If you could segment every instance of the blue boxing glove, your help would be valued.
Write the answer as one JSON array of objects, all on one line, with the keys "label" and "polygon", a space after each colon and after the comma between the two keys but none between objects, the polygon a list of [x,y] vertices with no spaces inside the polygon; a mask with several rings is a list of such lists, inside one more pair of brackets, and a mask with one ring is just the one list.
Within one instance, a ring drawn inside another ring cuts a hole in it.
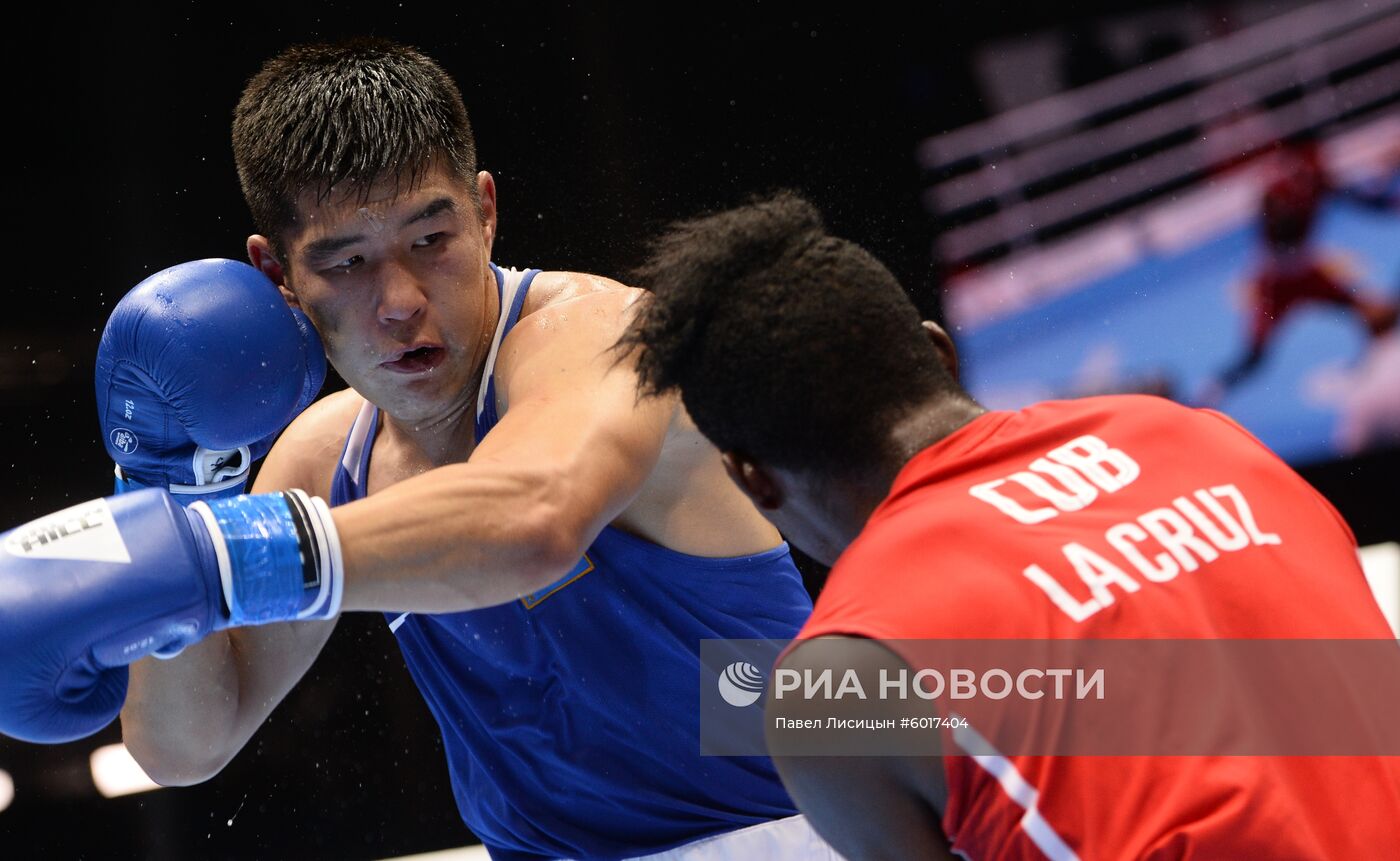
[{"label": "blue boxing glove", "polygon": [[287,305],[277,287],[260,270],[233,260],[208,259],[177,265],[147,278],[131,290],[113,309],[99,345],[95,383],[104,444],[117,466],[117,493],[147,487],[166,487],[182,503],[239,494],[244,488],[252,462],[266,453],[282,429],[314,399],[324,381],[326,365],[320,341],[305,315]]},{"label": "blue boxing glove", "polygon": [[128,664],[159,651],[186,645],[224,628],[281,621],[333,618],[339,611],[343,579],[338,538],[326,503],[299,491],[199,501],[183,508],[164,490],[149,489],[76,505],[0,535],[0,733],[31,741],[57,743],[84,737],[104,728],[119,713],[127,691]]}]

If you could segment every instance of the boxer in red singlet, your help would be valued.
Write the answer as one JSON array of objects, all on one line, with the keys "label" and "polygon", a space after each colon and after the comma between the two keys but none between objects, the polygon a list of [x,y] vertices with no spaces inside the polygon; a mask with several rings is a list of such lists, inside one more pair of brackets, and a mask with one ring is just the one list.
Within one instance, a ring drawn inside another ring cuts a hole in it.
[{"label": "boxer in red singlet", "polygon": [[[777,666],[804,674],[917,663],[906,642],[921,639],[1394,639],[1359,569],[1354,536],[1334,508],[1262,444],[1221,414],[1140,395],[1040,403],[1016,412],[986,412],[958,384],[952,342],[938,326],[923,322],[890,272],[860,247],[829,235],[812,205],[786,194],[674,227],[658,244],[641,280],[652,292],[620,346],[639,349],[644,392],[679,390],[697,425],[719,448],[730,475],[792,542],[834,568],[798,641]],[[1389,859],[1400,845],[1400,757],[966,755],[945,747],[942,756],[774,756],[793,798],[832,845],[850,858],[1088,859]],[[805,715],[803,700],[768,700],[768,724]]]}]

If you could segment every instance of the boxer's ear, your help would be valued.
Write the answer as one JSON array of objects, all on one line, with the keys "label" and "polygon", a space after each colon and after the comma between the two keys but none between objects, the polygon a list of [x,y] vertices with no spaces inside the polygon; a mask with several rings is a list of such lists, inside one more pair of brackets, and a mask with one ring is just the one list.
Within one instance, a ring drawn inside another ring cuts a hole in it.
[{"label": "boxer's ear", "polygon": [[483,230],[483,236],[488,254],[492,248],[497,226],[497,192],[494,178],[489,172],[482,170],[477,177],[477,195]]},{"label": "boxer's ear", "polygon": [[286,284],[286,273],[284,267],[272,250],[270,240],[261,234],[254,234],[248,238],[246,247],[250,263],[262,272],[277,285],[289,305],[299,307],[300,303]]},{"label": "boxer's ear", "polygon": [[949,334],[936,323],[930,320],[924,320],[921,324],[927,335],[937,351],[942,363],[954,380],[958,381],[958,359],[956,349]]},{"label": "boxer's ear", "polygon": [[722,462],[728,475],[760,510],[775,510],[783,504],[784,496],[780,483],[772,473],[744,453],[736,451],[726,451],[721,454]]}]

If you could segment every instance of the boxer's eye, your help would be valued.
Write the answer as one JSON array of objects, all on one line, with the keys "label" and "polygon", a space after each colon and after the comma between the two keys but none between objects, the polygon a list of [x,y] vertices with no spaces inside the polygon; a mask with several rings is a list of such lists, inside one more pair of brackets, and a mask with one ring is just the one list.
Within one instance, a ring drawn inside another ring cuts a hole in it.
[{"label": "boxer's eye", "polygon": [[327,271],[342,273],[351,270],[363,262],[362,256],[358,255],[354,255],[339,262],[331,266]]},{"label": "boxer's eye", "polygon": [[422,237],[414,241],[413,245],[416,247],[426,247],[438,243],[446,234],[442,232],[437,232]]}]

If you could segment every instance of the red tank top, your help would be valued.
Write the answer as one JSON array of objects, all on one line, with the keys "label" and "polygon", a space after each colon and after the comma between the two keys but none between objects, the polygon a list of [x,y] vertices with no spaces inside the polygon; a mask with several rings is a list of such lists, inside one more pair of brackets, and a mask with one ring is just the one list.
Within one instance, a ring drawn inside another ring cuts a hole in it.
[{"label": "red tank top", "polygon": [[[834,567],[800,638],[842,634],[884,639],[1393,638],[1365,580],[1350,529],[1330,505],[1266,447],[1225,416],[1145,396],[1117,396],[1038,404],[1017,412],[989,412],[917,455],[899,473],[887,497]],[[1078,757],[943,757],[949,794],[942,824],[954,847],[971,859],[1400,858],[1400,757]],[[1094,583],[1077,575],[1089,555],[1125,575]]]}]

